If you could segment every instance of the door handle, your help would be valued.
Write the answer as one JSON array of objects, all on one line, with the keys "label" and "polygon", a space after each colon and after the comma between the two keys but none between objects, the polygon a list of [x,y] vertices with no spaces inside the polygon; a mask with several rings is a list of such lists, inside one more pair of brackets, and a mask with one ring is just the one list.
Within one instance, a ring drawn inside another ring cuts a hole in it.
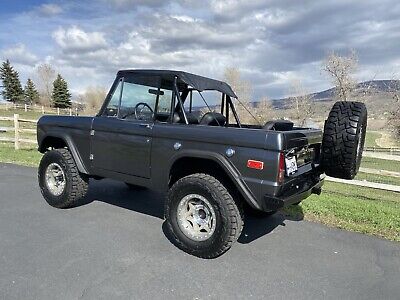
[{"label": "door handle", "polygon": [[152,125],[150,124],[141,123],[140,125],[139,123],[139,126],[144,128],[151,129],[152,127]]}]

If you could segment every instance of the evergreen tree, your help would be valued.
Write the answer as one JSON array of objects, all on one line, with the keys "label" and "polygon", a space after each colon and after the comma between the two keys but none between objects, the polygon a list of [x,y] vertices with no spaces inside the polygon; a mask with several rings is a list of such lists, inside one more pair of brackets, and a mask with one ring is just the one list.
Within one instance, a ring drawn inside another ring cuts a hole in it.
[{"label": "evergreen tree", "polygon": [[14,69],[11,65],[10,61],[7,59],[2,65],[0,68],[0,78],[3,83],[3,88],[2,95],[5,100],[11,102],[22,102],[24,99],[24,94],[19,78],[19,74]]},{"label": "evergreen tree", "polygon": [[25,99],[25,103],[28,104],[38,103],[39,101],[39,94],[33,82],[30,78],[28,78],[24,91]]},{"label": "evergreen tree", "polygon": [[70,108],[72,104],[71,101],[71,95],[69,92],[67,82],[62,78],[60,74],[58,74],[57,77],[53,83],[52,102],[52,103],[54,107],[63,108]]}]

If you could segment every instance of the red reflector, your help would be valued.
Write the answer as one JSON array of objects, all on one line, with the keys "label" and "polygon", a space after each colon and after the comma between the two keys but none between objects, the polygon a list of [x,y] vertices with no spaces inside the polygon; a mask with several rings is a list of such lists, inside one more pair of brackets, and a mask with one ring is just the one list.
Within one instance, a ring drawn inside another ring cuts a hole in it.
[{"label": "red reflector", "polygon": [[260,161],[252,160],[248,160],[247,163],[247,167],[250,168],[260,170],[262,170],[264,166],[264,163]]},{"label": "red reflector", "polygon": [[279,158],[279,167],[277,179],[278,183],[283,183],[284,178],[285,174],[285,157],[283,153],[281,151]]}]

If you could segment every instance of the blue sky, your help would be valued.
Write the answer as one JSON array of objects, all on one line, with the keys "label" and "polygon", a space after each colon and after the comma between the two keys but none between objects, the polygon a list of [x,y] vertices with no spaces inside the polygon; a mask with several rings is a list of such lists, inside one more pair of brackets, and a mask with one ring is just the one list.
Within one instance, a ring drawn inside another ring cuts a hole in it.
[{"label": "blue sky", "polygon": [[275,98],[287,95],[293,80],[301,80],[306,89],[312,92],[331,87],[329,80],[321,71],[322,60],[332,50],[343,54],[354,48],[359,56],[359,69],[355,75],[358,80],[399,77],[400,57],[400,2],[395,0],[369,1],[328,0],[324,1],[255,0],[251,1],[227,0],[223,1],[167,0],[111,0],[69,1],[7,0],[2,2],[0,13],[0,60],[8,58],[20,73],[23,82],[29,77],[35,78],[35,68],[42,63],[49,63],[66,78],[74,95],[81,93],[89,86],[102,86],[109,88],[118,69],[135,68],[173,68],[221,79],[225,68],[232,66],[239,68],[243,77],[253,83],[253,100],[264,96]]}]

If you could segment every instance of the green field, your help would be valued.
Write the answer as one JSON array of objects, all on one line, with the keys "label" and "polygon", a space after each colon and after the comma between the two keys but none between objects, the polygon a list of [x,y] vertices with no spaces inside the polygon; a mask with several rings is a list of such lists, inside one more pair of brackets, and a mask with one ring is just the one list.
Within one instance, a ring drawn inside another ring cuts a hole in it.
[{"label": "green field", "polygon": [[368,132],[366,133],[365,142],[365,147],[379,147],[375,140],[379,139],[382,135],[380,133],[376,132]]},{"label": "green field", "polygon": [[0,142],[0,162],[13,163],[28,166],[32,166],[37,167],[40,161],[42,154],[38,152],[35,145],[26,145],[22,144],[22,149],[18,150],[19,151],[14,150],[14,145],[11,143],[6,143]]},{"label": "green field", "polygon": [[396,185],[400,186],[400,177],[394,177],[390,176],[380,175],[365,173],[359,172],[355,178],[355,179],[359,180],[363,180],[371,182],[382,183],[387,184]]},{"label": "green field", "polygon": [[400,172],[400,161],[392,161],[381,159],[367,157],[363,157],[362,160],[361,167],[382,170],[392,171],[396,172]]},{"label": "green field", "polygon": [[287,207],[284,212],[290,217],[299,219],[303,215],[304,219],[319,222],[331,226],[362,233],[374,235],[386,238],[391,240],[400,241],[400,194],[398,193],[377,190],[361,187],[352,186],[350,190],[348,185],[330,182],[326,182],[321,196],[313,195],[306,199],[298,206]]}]

